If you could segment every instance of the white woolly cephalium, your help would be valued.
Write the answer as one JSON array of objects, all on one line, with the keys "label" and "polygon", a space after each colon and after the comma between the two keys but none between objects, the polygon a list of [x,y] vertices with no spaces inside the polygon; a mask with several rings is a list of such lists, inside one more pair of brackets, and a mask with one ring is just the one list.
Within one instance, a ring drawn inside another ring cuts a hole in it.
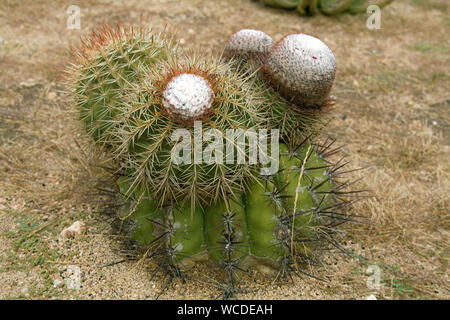
[{"label": "white woolly cephalium", "polygon": [[319,39],[305,34],[292,34],[285,37],[275,44],[267,56],[264,66],[265,75],[275,88],[286,98],[303,107],[321,107],[328,99],[333,83],[335,75],[335,58],[329,47]]},{"label": "white woolly cephalium", "polygon": [[270,36],[263,32],[258,30],[246,29],[242,29],[231,36],[228,41],[225,48],[224,55],[227,57],[234,57],[241,58],[245,60],[249,58],[256,57],[262,58],[269,52],[272,47],[274,42]]},{"label": "white woolly cephalium", "polygon": [[195,74],[184,73],[174,77],[174,78],[169,81],[163,93],[163,106],[168,113],[175,118],[185,121],[191,121],[201,119],[211,108],[215,95],[208,81],[202,77]]}]

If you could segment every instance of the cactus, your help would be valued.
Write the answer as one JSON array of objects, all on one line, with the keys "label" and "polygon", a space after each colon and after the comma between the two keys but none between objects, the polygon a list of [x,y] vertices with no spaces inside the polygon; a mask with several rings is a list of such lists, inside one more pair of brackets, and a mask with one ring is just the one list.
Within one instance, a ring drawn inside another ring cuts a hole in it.
[{"label": "cactus", "polygon": [[[331,150],[329,145],[323,146],[315,145],[305,141],[295,150],[290,151],[286,145],[280,144],[280,170],[272,176],[262,177],[250,185],[242,197],[225,199],[203,210],[197,208],[192,215],[189,206],[170,206],[157,210],[146,201],[123,196],[124,201],[132,199],[138,205],[131,217],[135,224],[130,237],[145,247],[159,248],[157,252],[166,258],[163,262],[173,267],[180,273],[189,269],[193,263],[209,256],[217,262],[228,275],[229,283],[233,284],[239,273],[250,267],[281,275],[288,273],[294,267],[299,268],[306,263],[315,263],[319,258],[317,249],[321,241],[333,243],[334,226],[351,219],[342,210],[349,204],[348,200],[343,200],[345,193],[340,191],[342,186],[335,181],[342,164],[332,165],[327,161],[327,155]],[[127,189],[125,181],[118,184],[123,189]],[[300,273],[306,272],[298,268]]]},{"label": "cactus", "polygon": [[67,71],[69,85],[74,95],[74,99],[77,106],[80,120],[84,123],[86,130],[99,144],[110,145],[113,139],[107,132],[115,132],[111,127],[115,125],[114,120],[120,112],[123,99],[123,92],[132,87],[143,75],[143,67],[165,59],[177,51],[176,46],[165,32],[155,32],[145,26],[135,27],[119,25],[115,28],[107,26],[97,32],[93,32],[91,36],[84,40],[81,49],[73,50],[74,58]]},{"label": "cactus", "polygon": [[[199,62],[178,57],[176,48],[168,38],[144,28],[120,27],[116,29],[106,28],[103,32],[94,34],[76,54],[78,58],[69,70],[75,105],[88,133],[100,144],[109,147],[114,158],[123,164],[123,170],[129,176],[131,192],[136,190],[149,191],[159,199],[161,205],[170,201],[181,202],[187,199],[198,205],[209,205],[225,192],[233,194],[242,188],[246,178],[253,174],[247,164],[229,165],[222,163],[207,165],[190,164],[173,166],[170,161],[172,148],[177,142],[171,139],[177,129],[193,126],[196,119],[209,123],[209,127],[200,132],[203,136],[206,129],[213,127],[223,133],[235,127],[258,130],[263,121],[260,115],[268,104],[263,102],[262,90],[251,90],[249,81],[241,74],[231,72],[224,63],[217,60]],[[203,87],[196,92],[191,89],[199,84]],[[247,147],[234,144],[241,149]],[[196,101],[206,98],[206,101]]]},{"label": "cactus", "polygon": [[[304,35],[289,35],[273,46],[270,36],[256,30],[245,30],[232,35],[227,44],[225,58],[186,56],[164,32],[158,33],[144,26],[134,27],[120,26],[116,29],[106,27],[86,40],[68,69],[68,83],[77,115],[85,130],[117,165],[116,183],[121,204],[120,219],[126,222],[129,237],[150,256],[160,261],[157,270],[169,271],[171,275],[183,275],[197,261],[212,258],[227,276],[226,296],[234,294],[234,285],[240,274],[250,267],[273,271],[280,276],[293,272],[306,273],[303,269],[304,262],[317,263],[319,247],[327,242],[338,246],[333,238],[336,226],[350,219],[345,211],[349,203],[338,179],[341,174],[342,162],[333,166],[327,156],[335,152],[330,143],[320,144],[312,140],[323,124],[323,115],[330,103],[329,94],[334,78],[334,57],[330,49],[318,39]],[[252,153],[260,160],[275,161],[279,170],[268,171],[264,163],[251,161]],[[265,131],[273,131],[269,145],[254,145],[255,139],[262,141]],[[219,149],[221,136],[232,146],[225,154]],[[244,135],[241,140],[227,134],[233,130],[260,135]],[[179,138],[184,142],[190,142],[193,136],[194,144],[181,148]],[[310,55],[318,56],[307,64]]]},{"label": "cactus", "polygon": [[353,13],[351,14],[365,13],[370,5],[376,5],[381,8],[383,8],[395,0],[262,0],[263,3],[269,6],[290,9],[296,8],[301,15],[315,15],[319,13],[330,16],[346,12]]}]

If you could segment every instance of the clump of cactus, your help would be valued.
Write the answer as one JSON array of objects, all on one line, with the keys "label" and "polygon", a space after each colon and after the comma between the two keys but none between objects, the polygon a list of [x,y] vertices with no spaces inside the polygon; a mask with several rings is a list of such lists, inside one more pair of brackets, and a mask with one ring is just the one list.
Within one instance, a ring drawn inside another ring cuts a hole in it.
[{"label": "clump of cactus", "polygon": [[293,272],[306,274],[305,264],[318,263],[322,246],[329,244],[341,249],[334,237],[340,224],[351,219],[347,210],[352,201],[346,198],[350,193],[344,192],[348,182],[339,182],[345,162],[332,163],[330,158],[337,150],[330,141],[313,142],[325,122],[324,117],[331,103],[329,95],[334,80],[335,58],[330,49],[317,38],[300,34],[288,35],[275,44],[271,37],[258,30],[241,30],[230,37],[222,58],[187,55],[178,47],[165,30],[157,32],[143,25],[136,27],[120,25],[116,28],[107,27],[84,40],[68,70],[68,82],[75,109],[84,129],[117,166],[115,178],[120,206],[120,219],[127,223],[130,238],[159,264],[157,269],[179,275],[187,272],[195,262],[209,257],[218,264],[228,280],[226,294],[233,295],[236,281],[241,273],[251,268],[270,270],[281,277]]},{"label": "clump of cactus", "polygon": [[319,13],[330,16],[346,12],[353,14],[366,13],[367,9],[370,5],[376,5],[380,8],[383,8],[395,0],[260,0],[265,4],[272,7],[288,9],[296,9],[300,15],[315,15]]}]

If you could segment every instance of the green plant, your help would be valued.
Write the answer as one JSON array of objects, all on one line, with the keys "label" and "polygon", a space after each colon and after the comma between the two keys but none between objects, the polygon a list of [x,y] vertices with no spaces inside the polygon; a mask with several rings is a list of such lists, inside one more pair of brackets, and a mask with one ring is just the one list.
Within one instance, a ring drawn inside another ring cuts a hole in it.
[{"label": "green plant", "polygon": [[262,0],[263,3],[269,6],[290,9],[297,9],[298,12],[303,15],[315,15],[319,13],[329,16],[347,12],[354,14],[362,13],[366,13],[367,9],[370,5],[376,5],[381,8],[382,8],[394,1],[392,0]]},{"label": "green plant", "polygon": [[[233,294],[235,281],[241,272],[251,266],[268,268],[283,276],[290,271],[306,273],[303,268],[306,262],[315,263],[319,260],[319,247],[329,244],[341,249],[334,237],[338,225],[350,219],[346,210],[351,201],[345,199],[347,183],[338,182],[344,163],[331,164],[329,156],[336,152],[331,142],[319,143],[312,140],[323,125],[323,116],[330,103],[329,94],[334,78],[335,59],[330,49],[318,39],[304,35],[291,35],[272,45],[268,36],[256,30],[235,33],[228,42],[226,59],[187,56],[163,33],[157,33],[143,26],[137,27],[119,26],[116,30],[108,27],[85,40],[68,71],[68,83],[77,113],[85,130],[116,164],[115,178],[121,208],[120,219],[126,222],[128,235],[150,256],[159,258],[159,266],[173,275],[180,275],[196,261],[211,257],[221,266],[228,279],[227,294]],[[303,55],[298,55],[292,47],[302,47]]]}]

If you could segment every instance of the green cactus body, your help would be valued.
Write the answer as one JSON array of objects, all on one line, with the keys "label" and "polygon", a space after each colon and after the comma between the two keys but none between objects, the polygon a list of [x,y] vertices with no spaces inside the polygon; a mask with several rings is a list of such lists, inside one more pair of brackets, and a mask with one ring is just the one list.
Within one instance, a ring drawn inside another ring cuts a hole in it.
[{"label": "green cactus body", "polygon": [[323,14],[328,15],[334,15],[342,13],[348,10],[350,6],[354,0],[342,0],[338,1],[334,0],[321,0],[320,3],[320,9]]},{"label": "green cactus body", "polygon": [[79,117],[86,126],[86,130],[94,139],[102,144],[110,145],[114,138],[108,135],[108,132],[113,132],[112,126],[116,125],[117,116],[121,114],[121,108],[124,98],[123,93],[129,88],[136,84],[142,76],[143,67],[152,65],[156,62],[167,59],[169,52],[176,51],[176,46],[161,34],[151,33],[150,29],[142,28],[136,29],[120,26],[116,29],[106,28],[101,32],[93,33],[83,49],[76,53],[78,64],[73,66],[72,72],[77,80],[74,87],[76,103],[79,110]]},{"label": "green cactus body", "polygon": [[212,257],[223,264],[232,261],[242,261],[249,255],[247,222],[245,212],[244,205],[241,199],[237,200],[231,199],[217,204],[205,210],[204,216],[205,220],[205,233],[208,250]]},{"label": "green cactus body", "polygon": [[367,12],[367,8],[371,5],[376,5],[380,8],[382,8],[393,2],[395,0],[354,0],[350,7],[348,8],[348,12],[352,14],[358,14],[365,13]]},{"label": "green cactus body", "polygon": [[[303,204],[298,208],[304,212],[308,212],[314,209],[319,209],[328,205],[332,201],[326,192],[332,190],[332,183],[327,171],[328,165],[312,147],[310,149],[303,147],[298,149],[292,156],[286,149],[287,160],[282,167],[286,179],[289,183],[286,188],[286,194],[293,195],[298,191],[298,202]],[[294,198],[288,198],[288,204],[290,209],[295,207]],[[299,186],[297,186],[301,173],[302,175]]]},{"label": "green cactus body", "polygon": [[[296,110],[265,82],[254,74],[249,74],[245,68],[237,70],[230,64],[217,59],[206,60],[178,57],[178,49],[165,36],[153,33],[143,27],[135,29],[119,29],[113,32],[109,29],[89,40],[78,54],[78,61],[70,68],[71,80],[70,84],[79,116],[85,124],[86,131],[97,141],[109,147],[114,158],[122,163],[130,178],[130,184],[133,190],[147,190],[160,206],[169,202],[182,203],[193,200],[196,205],[208,206],[229,194],[233,196],[242,192],[245,185],[254,175],[255,168],[245,160],[241,163],[227,163],[221,153],[222,161],[196,163],[196,149],[190,150],[190,162],[175,163],[170,160],[179,141],[173,139],[179,129],[188,129],[190,139],[195,142],[197,132],[200,137],[201,150],[205,150],[215,138],[211,130],[225,137],[228,131],[238,129],[257,132],[261,129],[279,128],[287,144],[292,145],[308,136],[320,123],[316,114],[309,114]],[[250,142],[247,138],[242,146],[234,139],[233,144],[236,154],[248,149]],[[202,126],[196,133],[196,125],[198,121]],[[209,134],[209,141],[203,139]]]},{"label": "green cactus body", "polygon": [[[281,143],[281,170],[271,177],[263,178],[249,187],[243,199],[229,199],[208,207],[204,211],[197,207],[193,211],[188,205],[179,210],[166,208],[163,229],[167,236],[161,238],[165,243],[171,261],[182,270],[204,255],[207,251],[214,260],[223,265],[232,264],[236,267],[262,264],[274,268],[279,268],[283,260],[291,255],[291,241],[295,248],[295,252],[307,256],[312,250],[306,242],[315,238],[317,230],[321,226],[320,213],[334,203],[331,194],[333,188],[328,171],[329,166],[312,145],[306,145],[291,153],[287,147]],[[147,219],[155,216],[155,205],[148,201],[140,201],[134,213],[130,218],[136,226],[133,232],[134,239],[146,248],[156,237],[153,223]],[[119,182],[120,189],[125,189],[129,186],[123,180]],[[250,253],[253,259],[247,259]]]},{"label": "green cactus body", "polygon": [[[327,121],[328,116],[323,112],[313,112],[299,108],[293,107],[289,102],[284,99],[280,98],[280,94],[275,91],[273,87],[268,87],[265,94],[267,99],[269,102],[271,107],[266,109],[267,114],[266,117],[271,122],[270,126],[274,128],[279,128],[280,132],[280,139],[291,149],[302,143],[306,137],[315,135],[319,129],[323,127]],[[257,79],[257,82],[262,80]]]},{"label": "green cactus body", "polygon": [[147,246],[151,245],[157,237],[152,219],[161,219],[164,215],[156,205],[156,203],[147,197],[142,197],[136,196],[142,193],[137,192],[131,196],[130,194],[131,186],[129,182],[129,178],[123,176],[118,179],[117,182],[119,189],[122,205],[122,220],[133,221],[130,233],[130,239],[138,242],[142,245]]},{"label": "green cactus body", "polygon": [[246,201],[246,210],[249,234],[250,250],[253,256],[272,262],[276,262],[284,255],[282,246],[276,236],[282,208],[278,207],[271,195],[275,191],[270,182],[263,186],[257,184],[252,187],[247,194]]},{"label": "green cactus body", "polygon": [[[280,170],[270,181],[266,181],[264,187],[257,185],[248,193],[246,206],[251,249],[251,253],[255,256],[278,263],[284,258],[292,254],[293,246],[298,246],[297,240],[306,241],[313,239],[316,232],[316,227],[320,227],[319,214],[334,202],[330,197],[333,187],[328,174],[328,165],[321,157],[313,147],[302,147],[294,153],[289,152],[285,145],[281,145]],[[306,246],[302,245],[295,249],[307,255],[311,250]]]},{"label": "green cactus body", "polygon": [[204,224],[203,211],[199,208],[195,208],[192,212],[190,206],[185,206],[180,210],[168,209],[168,213],[165,221],[167,229],[168,235],[166,238],[166,243],[168,255],[172,263],[182,268],[183,269],[192,265],[193,262],[202,259],[206,249],[205,243]]},{"label": "green cactus body", "polygon": [[148,199],[141,199],[134,213],[135,221],[137,224],[130,236],[131,239],[138,241],[145,245],[150,245],[155,239],[154,228],[153,223],[148,219],[154,219],[158,216],[158,212],[154,202]]},{"label": "green cactus body", "polygon": [[266,5],[279,8],[291,9],[296,8],[298,12],[302,15],[308,14],[313,16],[320,12],[329,16],[335,15],[346,12],[354,14],[361,13],[366,13],[367,8],[371,5],[376,5],[381,8],[383,8],[395,0],[263,0]]},{"label": "green cactus body", "polygon": [[[272,47],[271,37],[257,30],[246,30],[231,37],[227,46],[232,55],[231,59],[186,57],[165,36],[151,32],[147,27],[114,30],[109,28],[91,38],[77,54],[77,61],[69,68],[71,89],[77,111],[85,130],[117,166],[116,174],[123,175],[116,180],[122,206],[120,219],[125,222],[130,238],[151,257],[161,261],[158,268],[179,276],[196,262],[210,256],[228,275],[229,293],[233,293],[234,282],[239,272],[251,267],[286,272],[311,259],[320,250],[315,250],[320,240],[331,238],[335,227],[348,217],[339,210],[345,208],[335,170],[325,159],[327,147],[315,145],[311,140],[325,121],[323,115],[330,103],[329,93],[333,84],[335,61],[331,50],[316,38],[299,34],[285,37]],[[261,160],[275,157],[279,144],[279,171],[264,175],[265,163],[250,162],[252,152]],[[258,144],[265,139],[255,134],[271,131],[270,146]],[[261,72],[255,72],[254,56],[266,61]],[[296,2],[284,0],[283,5],[288,6]]]}]

